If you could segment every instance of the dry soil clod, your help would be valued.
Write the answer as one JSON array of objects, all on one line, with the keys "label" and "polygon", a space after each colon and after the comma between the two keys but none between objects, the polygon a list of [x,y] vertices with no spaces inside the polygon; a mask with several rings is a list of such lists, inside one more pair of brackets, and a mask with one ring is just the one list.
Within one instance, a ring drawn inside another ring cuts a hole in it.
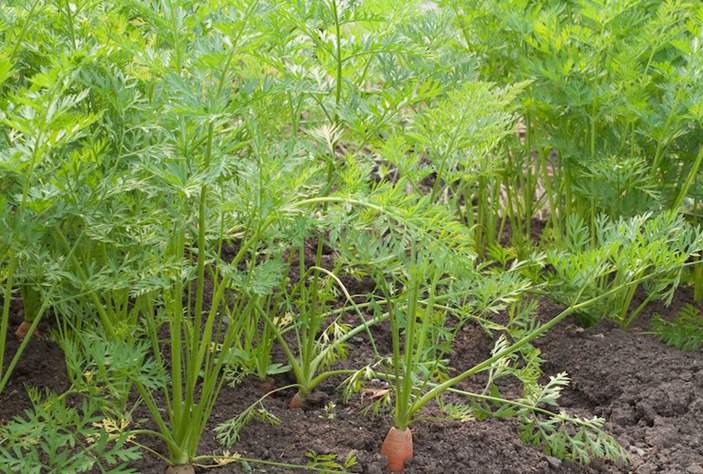
[{"label": "dry soil clod", "polygon": [[261,380],[257,381],[256,385],[259,390],[262,394],[266,394],[274,390],[275,388],[275,383],[273,379],[269,377],[263,380]]},{"label": "dry soil clod", "polygon": [[[31,327],[32,323],[28,321],[22,321],[15,331],[15,335],[18,340],[21,340],[25,338],[28,333]],[[37,334],[37,331],[35,331],[35,334]]]}]

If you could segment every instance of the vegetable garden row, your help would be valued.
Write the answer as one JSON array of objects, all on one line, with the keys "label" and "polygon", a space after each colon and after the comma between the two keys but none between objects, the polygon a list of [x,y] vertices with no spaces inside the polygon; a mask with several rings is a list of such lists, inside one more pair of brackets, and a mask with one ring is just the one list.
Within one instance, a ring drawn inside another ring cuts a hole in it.
[{"label": "vegetable garden row", "polygon": [[[161,472],[185,474],[211,468],[218,472],[630,472],[633,460],[665,455],[622,447],[623,435],[610,432],[624,412],[592,413],[560,407],[561,396],[574,403],[565,367],[626,340],[641,347],[630,356],[643,359],[656,352],[687,366],[681,387],[688,397],[675,412],[698,420],[702,413],[703,280],[701,215],[703,144],[703,4],[685,0],[440,0],[4,0],[0,14],[0,401],[0,472]],[[455,455],[448,466],[417,459],[446,427],[456,447],[476,442],[506,428],[523,463],[502,451],[492,467],[477,467]],[[657,459],[659,472],[703,473],[703,442],[693,432],[688,451]],[[349,427],[366,424],[383,427],[357,449]],[[308,432],[273,446],[267,436],[304,423]],[[665,419],[633,408],[645,428]]]}]

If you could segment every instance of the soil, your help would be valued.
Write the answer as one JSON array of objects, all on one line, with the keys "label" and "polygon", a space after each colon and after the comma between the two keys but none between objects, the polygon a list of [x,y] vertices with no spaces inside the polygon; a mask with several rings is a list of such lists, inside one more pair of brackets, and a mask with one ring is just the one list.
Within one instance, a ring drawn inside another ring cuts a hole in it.
[{"label": "soil", "polygon": [[[703,439],[699,430],[703,423],[703,352],[683,352],[663,344],[654,336],[641,334],[649,329],[649,321],[654,314],[675,315],[683,305],[692,301],[691,291],[678,291],[676,299],[668,309],[656,303],[626,331],[608,322],[586,330],[567,324],[557,328],[540,342],[547,363],[542,367],[547,373],[568,372],[572,380],[570,388],[562,398],[561,404],[565,409],[602,417],[608,420],[608,429],[630,454],[630,465],[622,472],[651,473],[703,473]],[[621,472],[611,468],[608,472]]]},{"label": "soil", "polygon": [[[430,406],[413,427],[415,456],[406,469],[408,473],[660,473],[703,474],[703,443],[698,431],[703,424],[703,352],[683,352],[665,345],[655,337],[646,333],[652,314],[675,315],[683,305],[692,301],[691,291],[682,288],[670,308],[654,303],[629,330],[625,331],[608,322],[584,330],[567,319],[535,343],[543,352],[545,377],[566,371],[573,381],[560,400],[563,408],[581,416],[601,416],[607,420],[607,430],[617,437],[630,456],[629,464],[621,466],[600,462],[582,466],[548,457],[538,448],[523,444],[518,438],[516,424],[509,420],[496,420],[460,422],[441,420]],[[321,386],[301,410],[290,410],[288,404],[293,391],[281,392],[265,400],[265,407],[282,421],[277,427],[255,419],[242,431],[240,441],[230,450],[244,457],[298,464],[307,464],[306,452],[337,455],[339,462],[352,452],[357,460],[352,472],[383,473],[385,462],[378,452],[389,425],[388,416],[364,415],[363,410],[368,402],[358,397],[346,403],[341,400],[334,380]],[[28,385],[59,391],[66,388],[65,367],[61,351],[54,343],[37,337],[29,346],[8,387],[0,399],[0,419],[7,419],[30,405],[23,386]],[[211,420],[211,428],[241,412],[262,395],[254,380],[246,380],[234,388],[225,386]],[[468,326],[457,335],[451,365],[465,367],[484,358],[492,347],[492,340],[477,327]],[[252,471],[247,471],[238,463],[206,470],[213,473],[260,472],[302,472],[261,464],[250,464]],[[141,473],[163,473],[164,463],[155,456],[146,452],[143,459],[131,466]],[[360,366],[368,361],[369,353],[361,337],[356,343],[363,350],[351,351],[354,358],[344,362],[344,366]],[[223,453],[210,428],[201,444],[201,453]],[[560,310],[556,305],[544,302],[540,308],[541,318],[547,318]],[[379,326],[376,335],[380,347],[387,347],[388,329]],[[136,422],[148,424],[145,411],[139,409],[135,415]],[[149,439],[140,439],[155,450],[163,452],[163,446]],[[8,341],[10,354],[17,343],[11,333]],[[284,375],[274,380],[280,387],[289,382]]]},{"label": "soil", "polygon": [[[26,389],[29,386],[37,388],[41,392],[50,391],[56,393],[61,393],[69,387],[66,371],[66,367],[64,355],[58,345],[44,336],[47,332],[44,325],[40,323],[37,337],[32,337],[19,360],[7,385],[0,395],[0,424],[31,407],[31,402]],[[22,321],[22,312],[21,305],[14,301],[6,343],[3,368],[7,368],[21,343],[15,336],[15,330]]]}]

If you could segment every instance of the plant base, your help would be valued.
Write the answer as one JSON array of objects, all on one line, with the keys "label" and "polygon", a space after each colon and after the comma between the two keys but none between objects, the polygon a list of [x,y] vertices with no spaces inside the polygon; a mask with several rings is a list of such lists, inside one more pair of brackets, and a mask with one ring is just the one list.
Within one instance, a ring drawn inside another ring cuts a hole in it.
[{"label": "plant base", "polygon": [[301,396],[299,392],[296,392],[294,396],[291,399],[289,403],[289,408],[292,409],[301,409],[303,406],[304,400],[302,396]]},{"label": "plant base", "polygon": [[184,464],[180,465],[171,466],[167,467],[164,474],[195,474],[195,470],[193,464]]},{"label": "plant base", "polygon": [[405,463],[409,460],[413,458],[413,443],[411,429],[399,430],[392,426],[385,438],[381,450],[381,454],[387,459],[389,472],[402,472],[405,467]]}]

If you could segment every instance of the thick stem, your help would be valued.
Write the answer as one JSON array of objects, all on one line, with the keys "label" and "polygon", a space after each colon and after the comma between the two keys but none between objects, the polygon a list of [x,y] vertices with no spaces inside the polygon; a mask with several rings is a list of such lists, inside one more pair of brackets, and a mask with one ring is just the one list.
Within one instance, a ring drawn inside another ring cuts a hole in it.
[{"label": "thick stem", "polygon": [[680,189],[671,207],[672,210],[676,210],[682,206],[683,201],[686,197],[691,186],[694,182],[703,161],[703,146],[702,146],[687,176],[686,180]]},{"label": "thick stem", "polygon": [[3,375],[5,346],[9,323],[9,316],[12,299],[12,294],[14,282],[14,276],[17,260],[14,254],[10,258],[10,262],[7,269],[7,278],[4,289],[3,300],[2,317],[0,321],[0,375]]},{"label": "thick stem", "polygon": [[341,99],[343,74],[343,62],[341,48],[341,30],[338,9],[336,0],[332,0],[331,2],[333,17],[334,15],[335,29],[335,36],[336,50],[335,54],[336,64],[335,104],[335,120],[334,118],[335,126],[339,121],[339,107]]},{"label": "thick stem", "polygon": [[[574,304],[570,306],[546,323],[538,327],[510,346],[464,372],[434,387],[414,403],[411,408],[411,415],[417,412],[432,400],[464,380],[488,368],[496,361],[514,353],[533,340],[543,334],[570,315],[590,305],[622,290],[632,285],[637,285],[657,274],[657,272],[653,272],[627,284],[621,285],[580,303]],[[586,287],[584,285],[577,296],[576,301],[580,298]]]}]

